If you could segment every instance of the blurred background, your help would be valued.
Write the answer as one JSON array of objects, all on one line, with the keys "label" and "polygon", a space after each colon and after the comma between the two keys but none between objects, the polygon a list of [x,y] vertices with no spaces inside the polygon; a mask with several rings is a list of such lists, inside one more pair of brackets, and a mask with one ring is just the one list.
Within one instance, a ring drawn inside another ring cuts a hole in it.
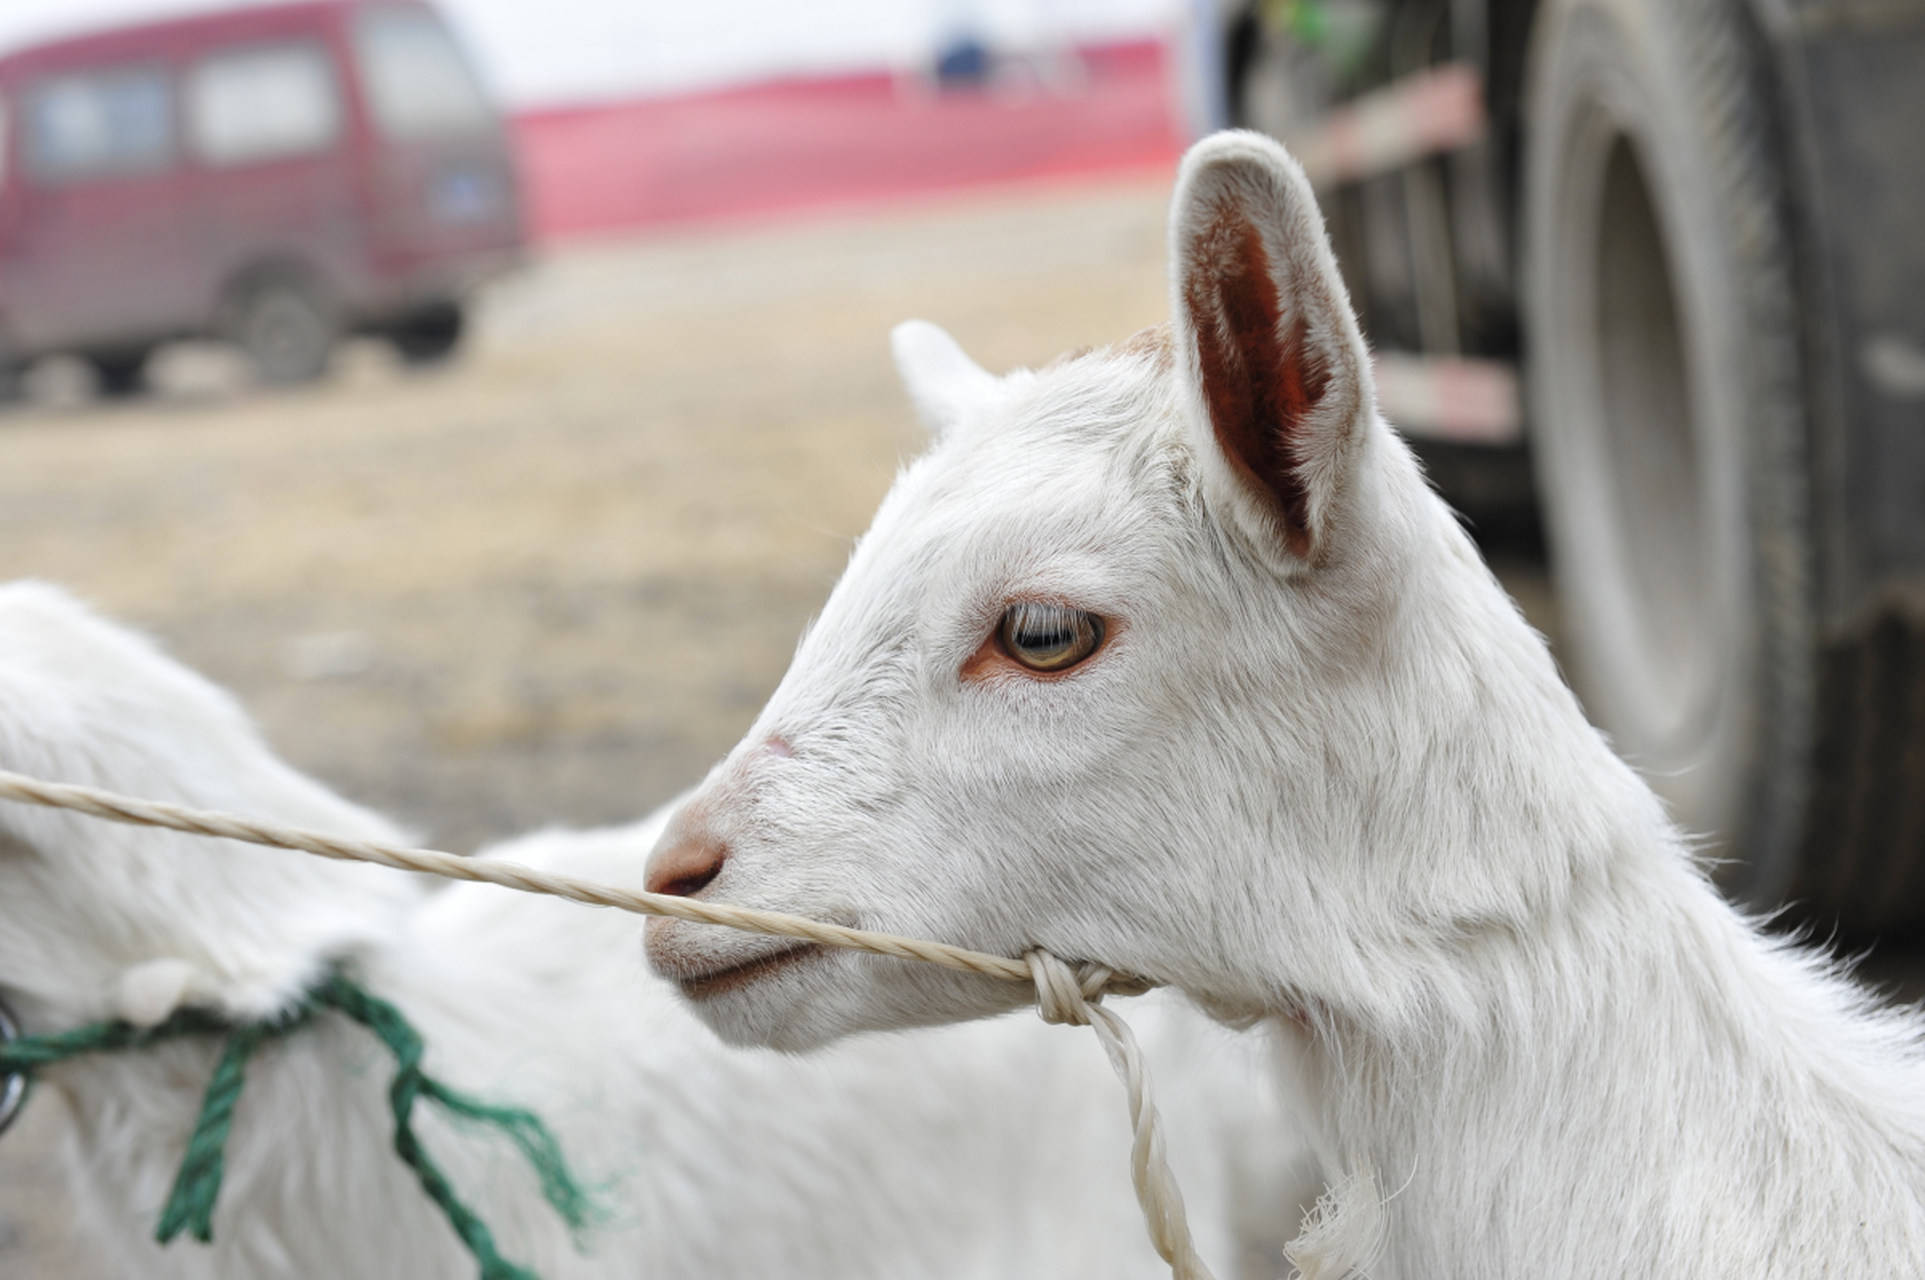
[{"label": "blurred background", "polygon": [[[885,353],[888,328],[911,315],[941,322],[991,369],[1037,364],[1166,318],[1162,223],[1176,160],[1194,136],[1233,123],[1286,139],[1316,183],[1377,362],[1380,406],[1418,451],[1605,728],[1717,857],[1729,892],[1866,946],[1899,982],[1919,968],[1907,941],[1925,898],[1925,129],[1925,0],[719,0],[701,5],[609,0],[332,0],[290,5],[0,0],[0,574],[64,582],[240,694],[292,762],[455,850],[539,826],[632,819],[696,781],[752,720],[901,460],[921,444]],[[98,1276],[47,1163],[66,1122],[49,1092],[0,1143],[0,1275]]]}]

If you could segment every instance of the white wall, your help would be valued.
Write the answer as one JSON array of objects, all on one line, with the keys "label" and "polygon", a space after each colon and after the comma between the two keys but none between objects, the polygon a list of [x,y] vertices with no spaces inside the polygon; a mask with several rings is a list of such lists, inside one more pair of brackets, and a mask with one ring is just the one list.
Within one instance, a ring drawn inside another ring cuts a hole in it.
[{"label": "white wall", "polygon": [[[1174,24],[1185,0],[440,0],[476,53],[491,81],[511,105],[522,106],[679,90],[762,79],[772,75],[917,65],[940,42],[960,27],[971,26],[996,46],[1023,47],[1148,35]],[[31,40],[137,18],[234,6],[231,0],[0,0],[0,49],[11,49]]]}]

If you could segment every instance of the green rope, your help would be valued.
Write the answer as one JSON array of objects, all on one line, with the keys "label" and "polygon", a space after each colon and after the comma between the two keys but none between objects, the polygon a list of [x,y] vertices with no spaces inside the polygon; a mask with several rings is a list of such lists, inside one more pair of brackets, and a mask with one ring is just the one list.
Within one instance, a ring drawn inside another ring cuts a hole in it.
[{"label": "green rope", "polygon": [[[289,1028],[271,1023],[250,1023],[232,1028],[213,1074],[203,1094],[202,1106],[154,1236],[160,1244],[168,1244],[184,1229],[203,1244],[212,1242],[212,1217],[225,1169],[225,1148],[243,1083],[245,1064],[263,1042]],[[297,1011],[298,1021],[305,1021],[311,1011],[304,1008]]]},{"label": "green rope", "polygon": [[142,1050],[160,1042],[190,1035],[222,1034],[232,1030],[231,1024],[201,1010],[182,1010],[152,1028],[142,1028],[120,1021],[91,1024],[68,1032],[23,1037],[0,1044],[0,1075],[25,1074],[31,1078],[41,1068],[85,1053]]},{"label": "green rope", "polygon": [[488,1105],[427,1076],[419,1066],[424,1046],[419,1034],[393,1005],[373,996],[336,973],[315,990],[314,1000],[337,1009],[374,1032],[396,1057],[397,1069],[388,1094],[395,1121],[394,1149],[449,1220],[481,1265],[482,1280],[534,1280],[533,1274],[502,1259],[485,1224],[455,1196],[444,1174],[421,1145],[412,1126],[412,1110],[417,1099],[424,1095],[454,1114],[500,1127],[516,1144],[539,1175],[545,1198],[573,1229],[585,1227],[591,1215],[589,1199],[570,1175],[557,1143],[537,1116],[523,1109]]},{"label": "green rope", "polygon": [[581,1230],[597,1215],[591,1199],[572,1176],[556,1140],[537,1116],[525,1109],[490,1105],[436,1080],[420,1068],[425,1042],[393,1004],[375,997],[336,970],[287,1013],[275,1019],[235,1026],[203,1010],[182,1009],[150,1029],[119,1021],[96,1023],[67,1032],[22,1038],[0,1045],[0,1076],[22,1073],[31,1081],[40,1069],[83,1054],[140,1051],[160,1042],[190,1036],[226,1035],[224,1050],[203,1094],[202,1106],[155,1234],[160,1243],[168,1243],[184,1230],[202,1242],[212,1241],[212,1216],[225,1172],[224,1154],[248,1061],[262,1044],[292,1032],[324,1008],[332,1008],[371,1030],[397,1060],[389,1095],[395,1126],[394,1146],[480,1266],[481,1280],[537,1280],[533,1273],[502,1258],[487,1225],[456,1196],[445,1174],[422,1146],[413,1128],[414,1103],[424,1097],[456,1116],[496,1126],[512,1140],[536,1172],[545,1198],[573,1229]]}]

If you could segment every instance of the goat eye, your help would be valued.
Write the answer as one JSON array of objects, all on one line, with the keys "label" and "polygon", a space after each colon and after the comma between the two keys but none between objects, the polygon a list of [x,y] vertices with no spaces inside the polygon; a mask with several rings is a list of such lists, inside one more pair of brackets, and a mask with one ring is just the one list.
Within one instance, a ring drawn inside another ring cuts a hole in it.
[{"label": "goat eye", "polygon": [[1001,645],[1013,659],[1032,670],[1050,672],[1066,670],[1090,656],[1102,643],[1104,632],[1103,620],[1093,614],[1059,605],[1039,603],[1019,603],[1010,607],[1003,616],[999,631]]}]

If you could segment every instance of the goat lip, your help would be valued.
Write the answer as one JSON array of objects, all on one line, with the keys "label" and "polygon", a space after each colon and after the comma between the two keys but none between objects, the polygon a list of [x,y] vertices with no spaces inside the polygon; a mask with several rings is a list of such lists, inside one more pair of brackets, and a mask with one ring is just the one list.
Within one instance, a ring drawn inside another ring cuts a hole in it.
[{"label": "goat lip", "polygon": [[674,979],[684,995],[695,1000],[703,1000],[738,990],[780,970],[820,954],[823,948],[814,943],[799,943],[773,952],[764,953],[748,959],[696,974],[679,974]]}]

